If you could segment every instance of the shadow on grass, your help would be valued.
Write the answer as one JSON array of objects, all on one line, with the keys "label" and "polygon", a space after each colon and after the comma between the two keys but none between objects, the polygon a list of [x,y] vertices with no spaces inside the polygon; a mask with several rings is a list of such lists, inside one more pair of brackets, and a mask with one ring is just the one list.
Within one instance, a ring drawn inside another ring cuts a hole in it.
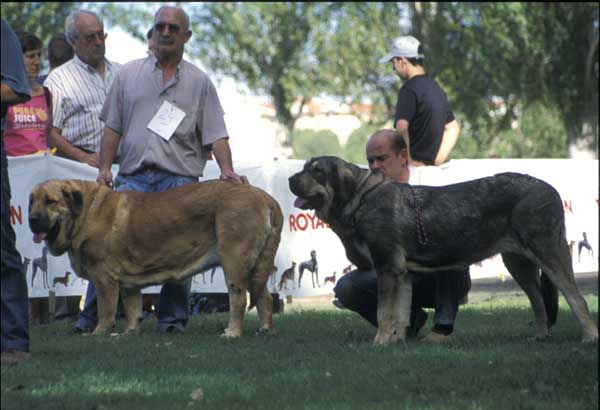
[{"label": "shadow on grass", "polygon": [[[311,310],[275,316],[276,336],[254,336],[258,323],[255,311],[249,314],[245,323],[245,335],[239,340],[224,340],[218,337],[228,320],[228,314],[201,315],[193,317],[185,334],[167,336],[155,334],[156,320],[144,321],[141,336],[85,337],[68,334],[69,325],[57,323],[32,329],[32,361],[17,367],[2,368],[2,409],[145,409],[376,409],[597,409],[597,344],[580,344],[580,328],[561,298],[561,310],[551,338],[545,342],[530,342],[526,339],[533,334],[531,307],[524,296],[505,300],[461,307],[453,342],[444,346],[427,345],[421,342],[411,342],[380,348],[371,345],[376,330],[352,312],[335,310]],[[592,311],[597,312],[597,296],[588,299]],[[193,401],[192,391],[202,398]],[[432,325],[429,320],[423,333]]]}]

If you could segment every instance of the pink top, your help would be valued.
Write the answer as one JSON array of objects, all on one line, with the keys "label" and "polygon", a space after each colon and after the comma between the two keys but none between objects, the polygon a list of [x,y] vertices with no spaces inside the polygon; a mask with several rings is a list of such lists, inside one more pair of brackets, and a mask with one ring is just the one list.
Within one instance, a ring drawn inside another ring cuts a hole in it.
[{"label": "pink top", "polygon": [[40,95],[32,97],[28,102],[9,107],[7,114],[3,139],[5,144],[6,152],[8,156],[17,156],[31,154],[41,150],[48,150],[46,139],[46,130],[49,123],[48,107],[44,93]]}]

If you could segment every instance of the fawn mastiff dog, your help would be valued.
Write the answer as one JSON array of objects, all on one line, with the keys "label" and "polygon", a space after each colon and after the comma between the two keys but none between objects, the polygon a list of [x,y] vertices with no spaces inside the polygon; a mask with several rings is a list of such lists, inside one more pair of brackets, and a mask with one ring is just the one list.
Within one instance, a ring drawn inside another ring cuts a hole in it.
[{"label": "fawn mastiff dog", "polygon": [[217,180],[195,183],[158,193],[116,192],[95,182],[75,180],[49,180],[34,187],[29,199],[29,223],[36,242],[44,240],[51,254],[57,256],[68,252],[73,271],[79,276],[93,281],[97,289],[99,322],[93,334],[107,333],[115,323],[115,317],[120,288],[127,321],[127,332],[136,331],[142,310],[140,288],[173,280],[181,280],[216,265],[222,265],[230,297],[230,321],[222,336],[230,338],[241,336],[243,318],[246,306],[246,289],[250,294],[250,309],[256,304],[260,322],[260,332],[268,332],[272,327],[272,300],[265,283],[273,270],[275,255],[280,242],[283,218],[279,205],[271,196],[256,187]]},{"label": "fawn mastiff dog", "polygon": [[335,157],[316,157],[306,162],[303,169],[289,178],[289,189],[298,197],[294,205],[302,209],[314,209],[319,218],[330,225],[344,245],[348,259],[361,270],[375,269],[378,275],[378,328],[374,344],[385,345],[405,338],[405,329],[409,320],[412,286],[407,271],[424,272],[463,267],[499,253],[511,274],[526,293],[532,305],[536,321],[536,338],[547,337],[549,321],[539,280],[538,268],[542,270],[554,286],[562,292],[582,328],[584,341],[597,341],[598,329],[575,283],[570,253],[565,234],[564,213],[561,198],[555,189],[545,182],[527,175],[508,173],[441,187],[415,186],[399,183]]}]

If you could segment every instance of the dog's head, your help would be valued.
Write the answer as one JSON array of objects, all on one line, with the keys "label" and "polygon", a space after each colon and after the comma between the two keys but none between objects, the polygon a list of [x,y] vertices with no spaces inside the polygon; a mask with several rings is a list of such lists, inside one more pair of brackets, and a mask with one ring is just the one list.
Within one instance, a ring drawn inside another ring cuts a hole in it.
[{"label": "dog's head", "polygon": [[51,254],[57,256],[66,252],[71,245],[72,230],[83,207],[82,181],[64,180],[49,180],[35,186],[30,194],[29,203],[29,226],[34,235],[34,242],[39,243],[44,240]]},{"label": "dog's head", "polygon": [[331,223],[335,221],[344,205],[353,197],[360,181],[369,171],[336,157],[324,156],[311,159],[305,163],[303,170],[289,177],[289,189],[298,197],[294,204],[297,208],[306,209],[314,209],[318,217],[326,222]]}]

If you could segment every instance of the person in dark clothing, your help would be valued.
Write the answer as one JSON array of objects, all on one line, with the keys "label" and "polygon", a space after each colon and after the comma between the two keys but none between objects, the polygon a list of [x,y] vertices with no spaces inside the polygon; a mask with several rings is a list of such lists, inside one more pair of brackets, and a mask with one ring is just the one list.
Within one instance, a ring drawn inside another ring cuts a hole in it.
[{"label": "person in dark clothing", "polygon": [[422,165],[440,165],[445,161],[457,142],[460,131],[460,127],[451,110],[446,95],[437,82],[427,75],[423,66],[424,56],[421,44],[417,39],[411,36],[405,36],[394,39],[389,52],[380,61],[386,63],[391,62],[395,71],[404,83],[398,94],[394,123],[394,127],[402,136],[408,148],[409,165],[417,166]]},{"label": "person in dark clothing", "polygon": [[28,101],[31,97],[29,81],[25,68],[21,46],[15,34],[2,17],[1,22],[1,125],[0,152],[1,240],[0,300],[1,306],[1,365],[19,364],[29,359],[30,355],[28,292],[27,284],[21,256],[16,248],[16,234],[11,224],[10,211],[11,190],[8,175],[8,162],[4,144],[4,135],[5,117],[10,106]]}]

